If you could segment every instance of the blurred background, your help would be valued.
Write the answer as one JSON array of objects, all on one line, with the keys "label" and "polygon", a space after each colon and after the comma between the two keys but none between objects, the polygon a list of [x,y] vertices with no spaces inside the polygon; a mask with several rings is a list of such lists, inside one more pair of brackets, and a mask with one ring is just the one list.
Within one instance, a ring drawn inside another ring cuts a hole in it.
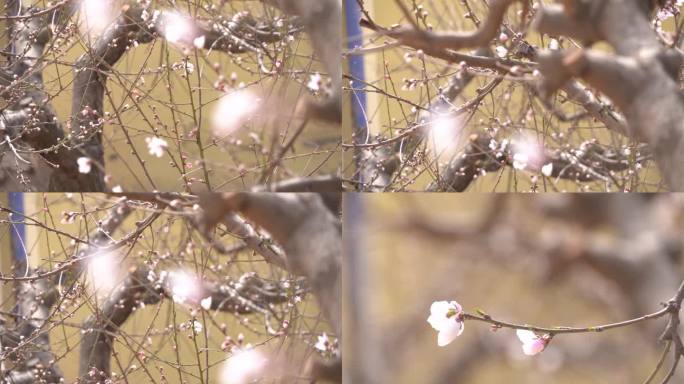
[{"label": "blurred background", "polygon": [[[107,296],[135,266],[145,265],[159,277],[164,271],[184,274],[179,292],[193,293],[192,283],[199,279],[205,283],[214,282],[236,293],[253,278],[263,282],[261,293],[267,294],[267,287],[277,285],[286,298],[278,303],[259,303],[259,296],[245,295],[243,299],[264,308],[247,313],[232,311],[203,310],[196,305],[184,304],[169,298],[136,310],[116,334],[111,364],[115,382],[184,383],[212,383],[237,384],[257,381],[265,383],[306,383],[307,362],[316,356],[325,360],[336,348],[330,327],[323,318],[315,299],[301,288],[302,280],[269,263],[245,247],[241,239],[224,232],[218,238],[229,250],[229,254],[219,254],[196,232],[187,213],[167,211],[150,224],[146,223],[142,233],[126,241],[114,252],[95,258],[89,256],[83,272],[75,276],[63,275],[59,298],[43,328],[49,331],[51,349],[67,383],[77,379],[84,320],[100,308]],[[73,259],[84,246],[78,242],[93,238],[106,217],[118,206],[118,198],[102,194],[13,194],[0,194],[0,269],[4,277],[25,275],[25,268],[42,268],[43,272],[56,270],[65,261]],[[154,211],[151,204],[139,203],[110,237],[117,242],[134,232]],[[5,281],[0,287],[0,311],[3,327],[11,328],[13,322],[12,311],[16,302],[16,283]],[[249,343],[268,364],[259,366],[259,359],[233,359],[239,349],[246,349]],[[21,364],[3,358],[3,375]],[[260,368],[241,378],[236,367],[250,368]],[[324,332],[330,336],[327,351],[319,341]],[[30,342],[19,351],[35,351],[34,346]],[[24,220],[17,212],[22,212],[27,216]],[[6,208],[16,212],[9,216]],[[193,333],[194,322],[200,323]]]},{"label": "blurred background", "polygon": [[[684,227],[684,195],[524,195],[347,194],[345,244],[348,256],[345,272],[345,381],[369,383],[641,383],[653,372],[663,347],[657,341],[666,324],[665,318],[596,334],[557,335],[540,355],[525,357],[514,331],[506,328],[493,333],[486,322],[465,321],[465,332],[447,347],[437,347],[437,333],[427,322],[432,301],[455,300],[470,314],[480,309],[498,320],[541,326],[593,326],[632,318],[660,310],[662,303],[674,296],[684,275],[681,263]],[[681,370],[672,382],[684,380]]]}]

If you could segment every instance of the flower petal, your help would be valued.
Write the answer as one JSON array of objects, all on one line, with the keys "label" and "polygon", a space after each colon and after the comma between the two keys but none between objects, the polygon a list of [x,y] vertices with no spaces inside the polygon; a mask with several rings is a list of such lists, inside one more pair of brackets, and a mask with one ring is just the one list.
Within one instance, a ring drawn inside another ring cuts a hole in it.
[{"label": "flower petal", "polygon": [[529,343],[533,341],[538,339],[538,337],[534,332],[527,330],[519,329],[515,332],[520,341],[524,344]]},{"label": "flower petal", "polygon": [[211,309],[212,301],[212,296],[208,296],[200,301],[200,304],[202,308],[206,310],[210,310]]},{"label": "flower petal", "polygon": [[454,321],[452,325],[446,327],[441,330],[438,335],[438,345],[441,347],[445,346],[449,344],[459,336],[463,331],[463,323],[459,321]]},{"label": "flower petal", "polygon": [[442,313],[443,313],[445,316],[448,311],[450,306],[450,303],[446,301],[436,301],[431,304],[430,310],[431,314]]},{"label": "flower petal", "polygon": [[540,339],[536,339],[528,343],[524,343],[522,347],[523,351],[526,355],[531,356],[535,355],[543,351],[546,345],[544,341]]},{"label": "flower petal", "polygon": [[428,317],[427,321],[435,330],[439,331],[444,327],[448,320],[446,317],[446,315],[442,316],[436,314],[432,314]]},{"label": "flower petal", "polygon": [[452,307],[449,302],[445,301],[436,301],[438,302],[433,302],[430,309],[431,313],[427,320],[430,324],[435,330],[440,331],[449,324],[449,318],[447,318],[447,314]]}]

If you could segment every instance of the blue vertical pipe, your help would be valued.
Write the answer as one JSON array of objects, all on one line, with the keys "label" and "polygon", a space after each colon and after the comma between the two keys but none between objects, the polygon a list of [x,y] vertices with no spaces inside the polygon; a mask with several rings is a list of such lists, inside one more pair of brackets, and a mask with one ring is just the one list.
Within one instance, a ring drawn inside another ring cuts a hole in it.
[{"label": "blue vertical pipe", "polygon": [[[364,143],[367,136],[368,128],[365,113],[367,105],[366,93],[363,89],[365,88],[365,67],[363,55],[349,55],[348,60],[349,72],[353,80],[351,81],[352,93],[352,110],[354,121],[355,143]],[[360,8],[356,0],[345,0],[345,12],[347,43],[347,48],[351,50],[363,46],[362,32],[359,23],[361,16]]]},{"label": "blue vertical pipe", "polygon": [[25,214],[24,201],[24,193],[18,192],[10,192],[8,195],[10,209],[20,214],[20,215],[13,215],[12,220],[11,221],[19,223],[12,224],[11,237],[11,243],[15,261],[20,265],[25,265],[27,260],[26,250],[25,246],[26,242],[26,229],[23,223],[24,219],[21,215]]}]

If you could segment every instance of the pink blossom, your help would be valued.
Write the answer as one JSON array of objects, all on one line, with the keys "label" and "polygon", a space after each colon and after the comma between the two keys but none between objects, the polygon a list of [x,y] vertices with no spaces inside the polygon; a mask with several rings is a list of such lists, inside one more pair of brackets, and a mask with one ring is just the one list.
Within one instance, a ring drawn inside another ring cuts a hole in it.
[{"label": "pink blossom", "polygon": [[438,301],[432,303],[430,310],[431,313],[427,320],[434,329],[438,331],[438,346],[445,346],[452,342],[457,337],[461,335],[464,329],[463,314],[462,307],[455,301]]},{"label": "pink blossom", "polygon": [[547,345],[550,339],[549,335],[544,335],[540,336],[531,331],[527,330],[518,329],[516,332],[518,339],[523,343],[522,348],[524,353],[529,356],[535,355],[543,351]]}]

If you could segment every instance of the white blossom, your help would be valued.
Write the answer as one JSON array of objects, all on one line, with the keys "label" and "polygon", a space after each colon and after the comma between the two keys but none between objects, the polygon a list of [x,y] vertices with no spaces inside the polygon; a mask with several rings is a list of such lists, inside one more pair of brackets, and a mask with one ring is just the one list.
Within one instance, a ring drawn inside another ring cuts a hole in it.
[{"label": "white blossom", "polygon": [[527,167],[528,161],[529,159],[527,154],[523,153],[515,153],[513,156],[513,164],[514,168],[519,170],[523,170]]},{"label": "white blossom", "polygon": [[78,167],[78,171],[81,173],[86,174],[90,173],[92,168],[92,161],[90,158],[86,157],[79,157],[77,160]]},{"label": "white blossom", "polygon": [[314,347],[316,349],[322,352],[326,352],[329,349],[330,345],[330,341],[326,333],[324,333],[317,337],[317,342]]},{"label": "white blossom", "polygon": [[434,329],[438,331],[438,346],[446,346],[462,334],[464,327],[462,316],[463,313],[462,308],[456,301],[438,301],[432,303],[430,310],[430,315],[427,320]]},{"label": "white blossom", "polygon": [[550,50],[559,50],[560,48],[560,44],[558,40],[556,39],[550,39],[548,46]]},{"label": "white blossom", "polygon": [[508,53],[508,49],[503,46],[496,46],[495,50],[496,54],[499,58],[505,58]]},{"label": "white blossom", "polygon": [[203,328],[203,326],[201,322],[194,320],[192,320],[191,323],[192,328],[194,332],[198,334],[202,332]]},{"label": "white blossom", "polygon": [[164,140],[158,137],[147,137],[146,141],[148,148],[150,154],[156,157],[161,158],[164,154],[165,149],[168,147],[168,143]]},{"label": "white blossom", "polygon": [[200,304],[202,308],[206,310],[210,310],[211,308],[212,302],[212,298],[213,297],[209,296],[200,301]]},{"label": "white blossom", "polygon": [[197,49],[201,49],[204,48],[206,37],[203,35],[202,35],[194,39],[193,40],[193,44]]},{"label": "white blossom", "polygon": [[316,74],[311,75],[308,83],[307,86],[311,91],[316,92],[320,90],[321,88],[322,82],[322,78],[320,74],[318,73],[314,73]]}]

